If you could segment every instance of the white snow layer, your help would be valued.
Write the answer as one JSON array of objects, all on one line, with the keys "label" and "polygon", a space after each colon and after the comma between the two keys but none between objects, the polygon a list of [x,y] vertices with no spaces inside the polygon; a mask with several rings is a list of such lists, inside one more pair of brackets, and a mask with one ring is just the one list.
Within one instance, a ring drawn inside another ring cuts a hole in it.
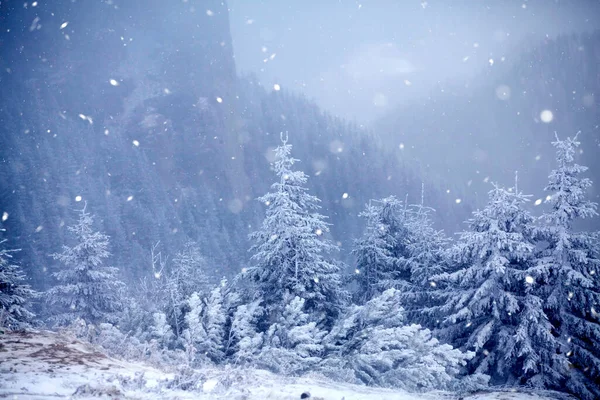
[{"label": "white snow layer", "polygon": [[[173,379],[174,375],[144,364],[120,360],[106,356],[91,345],[63,335],[46,331],[0,333],[0,398],[25,399],[35,400],[68,398],[83,399],[106,398],[131,399],[226,399],[230,400],[299,399],[303,392],[310,392],[312,400],[381,400],[454,399],[458,397],[447,393],[412,394],[391,390],[334,382],[318,377],[291,378],[278,376],[262,370],[246,369],[208,368],[201,371],[204,380],[198,383],[198,391],[190,392],[165,388],[164,383]],[[464,400],[538,400],[556,398],[549,392],[547,397],[542,394],[509,392],[493,392],[464,396]]]}]

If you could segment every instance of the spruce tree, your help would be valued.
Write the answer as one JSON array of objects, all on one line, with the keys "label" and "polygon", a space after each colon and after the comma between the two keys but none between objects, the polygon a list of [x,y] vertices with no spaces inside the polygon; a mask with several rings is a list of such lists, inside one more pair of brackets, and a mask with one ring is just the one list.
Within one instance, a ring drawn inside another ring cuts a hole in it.
[{"label": "spruce tree", "polygon": [[27,309],[27,303],[35,296],[35,292],[31,288],[26,282],[26,277],[21,267],[12,261],[12,253],[18,250],[10,250],[4,248],[5,240],[0,240],[0,328],[17,329],[25,327],[35,315]]},{"label": "spruce tree", "polygon": [[323,350],[322,340],[326,332],[318,328],[315,322],[310,320],[309,316],[304,312],[305,300],[288,294],[284,299],[280,320],[271,326],[265,336],[265,344],[259,357],[259,365],[264,366],[278,373],[289,374],[298,374],[307,371],[321,361]]},{"label": "spruce tree", "polygon": [[562,346],[562,351],[568,358],[570,366],[566,385],[569,391],[585,399],[600,398],[600,322],[599,318],[600,306],[600,275],[599,238],[598,233],[580,232],[575,231],[574,226],[580,219],[597,216],[597,204],[586,199],[586,193],[592,184],[591,179],[580,177],[588,168],[575,163],[575,153],[580,144],[576,137],[561,140],[557,137],[553,144],[556,150],[557,169],[553,170],[549,176],[549,182],[545,190],[549,192],[548,204],[552,208],[541,217],[544,226],[540,229],[540,237],[547,245],[541,253],[538,269],[545,285],[545,306]]},{"label": "spruce tree", "polygon": [[474,212],[469,222],[470,231],[462,232],[459,239],[449,252],[457,270],[436,277],[447,284],[445,302],[439,309],[445,314],[445,327],[441,330],[442,338],[465,350],[474,350],[476,354],[470,363],[471,371],[478,373],[489,374],[495,384],[527,383],[540,387],[545,387],[555,380],[559,381],[564,363],[556,353],[557,344],[551,333],[551,326],[542,309],[542,301],[531,287],[539,277],[536,273],[534,261],[536,243],[533,236],[533,217],[522,208],[528,197],[514,189],[507,190],[496,185],[489,193],[489,201],[485,208]]},{"label": "spruce tree", "polygon": [[71,247],[65,245],[62,252],[50,255],[56,260],[60,261],[63,265],[61,270],[53,274],[58,283],[45,293],[50,305],[57,305],[62,308],[51,319],[60,324],[68,324],[79,318],[89,323],[111,322],[115,320],[115,313],[122,309],[121,290],[124,284],[118,279],[118,268],[103,266],[104,260],[110,256],[108,249],[109,243],[109,236],[93,230],[93,216],[86,212],[85,207],[79,212],[79,218],[76,224],[67,228],[75,240],[75,244]]},{"label": "spruce tree", "polygon": [[356,259],[356,270],[355,279],[358,284],[357,299],[358,303],[364,303],[389,288],[403,289],[409,279],[407,259],[408,255],[409,231],[407,225],[410,213],[406,206],[394,196],[390,196],[381,200],[371,200],[364,211],[359,215],[367,219],[366,231],[362,238],[356,241],[353,253]]},{"label": "spruce tree", "polygon": [[[322,365],[322,371],[328,375],[337,377],[341,375],[364,383],[387,387],[395,387],[411,391],[450,390],[460,386],[459,375],[467,361],[474,355],[470,352],[463,352],[447,344],[443,344],[433,337],[431,331],[415,324],[405,325],[404,311],[400,303],[400,292],[395,289],[388,289],[361,306],[352,306],[338,321],[324,341],[329,355]],[[474,384],[486,382],[486,376],[477,375],[473,378]],[[469,386],[466,381],[463,386]]]},{"label": "spruce tree", "polygon": [[339,248],[325,236],[329,231],[329,224],[325,222],[325,217],[318,213],[320,199],[307,193],[306,183],[308,177],[301,171],[296,171],[292,169],[297,160],[291,157],[292,146],[282,139],[282,144],[275,150],[276,160],[273,164],[273,169],[278,179],[271,187],[273,191],[258,199],[267,206],[266,216],[260,229],[249,236],[254,243],[251,249],[253,266],[245,273],[255,284],[258,295],[264,299],[270,320],[274,322],[278,319],[275,306],[281,303],[286,292],[305,299],[307,313],[323,315],[330,322],[337,314],[344,296],[341,287],[340,264],[329,258],[329,254]]}]

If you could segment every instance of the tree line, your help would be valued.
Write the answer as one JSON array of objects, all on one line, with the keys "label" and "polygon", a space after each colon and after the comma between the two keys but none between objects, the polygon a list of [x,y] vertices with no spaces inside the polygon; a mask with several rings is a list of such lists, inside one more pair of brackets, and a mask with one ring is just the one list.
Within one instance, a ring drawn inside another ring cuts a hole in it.
[{"label": "tree line", "polygon": [[474,212],[455,242],[433,226],[434,210],[422,202],[413,206],[393,196],[369,202],[360,216],[367,222],[363,236],[354,243],[352,272],[334,255],[340,248],[330,239],[327,218],[319,212],[319,199],[307,192],[307,174],[297,169],[287,137],[283,137],[272,166],[276,178],[269,192],[258,199],[267,209],[261,226],[251,236],[251,264],[230,280],[211,281],[208,263],[198,243],[189,242],[170,261],[160,253],[158,243],[151,251],[151,271],[139,282],[123,284],[117,268],[105,266],[110,256],[108,235],[94,230],[94,217],[83,207],[77,223],[68,228],[73,242],[51,256],[63,266],[54,275],[54,285],[43,294],[31,290],[20,267],[11,260],[11,250],[0,250],[0,326],[19,330],[36,319],[28,305],[38,297],[44,300],[37,320],[54,327],[67,326],[84,337],[122,355],[193,368],[209,363],[253,366],[292,376],[315,371],[335,379],[414,391],[441,390],[466,391],[496,385],[567,391],[587,400],[600,397],[600,233],[575,230],[578,220],[597,216],[597,205],[585,196],[593,182],[583,176],[587,168],[575,163],[575,154],[580,144],[576,136],[552,142],[556,152],[556,168],[549,173],[545,212],[537,218],[526,207],[530,199],[515,182],[511,188],[495,184],[489,192],[487,206]]}]

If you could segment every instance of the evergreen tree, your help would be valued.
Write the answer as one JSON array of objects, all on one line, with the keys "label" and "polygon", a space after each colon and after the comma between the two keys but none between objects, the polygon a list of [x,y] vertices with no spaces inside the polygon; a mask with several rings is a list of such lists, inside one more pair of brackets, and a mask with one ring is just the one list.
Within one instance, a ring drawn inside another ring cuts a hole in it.
[{"label": "evergreen tree", "polygon": [[35,315],[27,309],[26,305],[36,294],[26,282],[26,278],[20,266],[12,261],[12,252],[17,251],[3,248],[6,240],[0,240],[0,267],[0,328],[17,329],[24,327]]},{"label": "evergreen tree", "polygon": [[367,228],[363,238],[357,241],[353,252],[357,261],[357,272],[355,276],[359,286],[359,302],[367,301],[389,288],[403,289],[410,280],[408,265],[409,249],[408,251],[410,210],[393,195],[378,201],[373,200],[367,205],[366,210],[359,215],[367,219]]},{"label": "evergreen tree", "polygon": [[[404,325],[403,309],[400,304],[400,292],[395,289],[388,289],[362,306],[355,306],[348,310],[347,314],[339,320],[325,340],[330,354],[322,366],[325,373],[331,375],[347,374],[364,383],[387,387],[396,387],[411,391],[446,390],[459,386],[459,374],[462,368],[474,353],[464,353],[446,344],[442,344],[434,338],[429,330],[414,324]],[[485,376],[476,375],[477,382],[485,383]]]},{"label": "evergreen tree", "polygon": [[293,298],[288,294],[284,299],[284,307],[279,321],[271,326],[266,334],[265,340],[266,344],[259,357],[259,364],[264,366],[278,373],[289,374],[298,374],[306,371],[315,366],[321,359],[323,349],[322,340],[326,333],[318,328],[315,322],[311,322],[308,315],[304,312],[305,300],[298,297]]},{"label": "evergreen tree", "polygon": [[418,206],[412,206],[413,211],[407,223],[409,234],[407,246],[408,256],[406,260],[406,266],[409,272],[410,279],[406,282],[401,297],[402,303],[406,310],[406,316],[408,321],[421,324],[432,328],[437,325],[435,312],[431,313],[443,300],[439,297],[440,282],[435,282],[434,277],[445,272],[448,268],[446,257],[446,251],[449,241],[444,232],[434,228],[431,215],[435,210],[423,206],[423,202]]},{"label": "evergreen tree", "polygon": [[[277,158],[272,167],[279,180],[271,186],[273,191],[258,199],[267,206],[266,216],[259,231],[253,233],[249,236],[255,243],[251,249],[254,266],[248,269],[247,274],[255,283],[259,295],[264,299],[269,314],[275,311],[274,305],[280,304],[286,292],[305,299],[306,312],[324,314],[330,322],[337,314],[344,296],[341,288],[340,267],[335,261],[328,259],[328,253],[338,250],[337,246],[324,236],[329,230],[329,226],[325,221],[325,217],[316,211],[320,208],[318,198],[308,194],[306,188],[307,176],[301,171],[291,170],[297,160],[290,156],[292,147],[284,139],[282,144],[275,150]],[[273,322],[277,321],[278,315],[268,315]]]},{"label": "evergreen tree", "polygon": [[203,322],[204,304],[198,293],[193,293],[188,300],[189,310],[185,317],[187,328],[183,333],[184,341],[184,346],[190,363],[195,364],[203,359],[202,355],[199,351],[202,344],[206,342],[207,338],[207,334]]},{"label": "evergreen tree", "polygon": [[151,332],[150,333],[151,337],[159,343],[161,347],[166,348],[170,348],[173,342],[174,335],[170,325],[168,324],[167,319],[165,313],[158,312],[153,314],[154,323],[151,328]]},{"label": "evergreen tree", "polygon": [[105,259],[111,255],[108,250],[109,240],[108,236],[102,233],[93,231],[93,216],[86,212],[84,207],[79,214],[79,220],[75,225],[68,227],[68,231],[73,235],[76,243],[73,247],[63,246],[63,252],[51,255],[54,259],[60,261],[64,266],[62,270],[53,274],[58,284],[45,293],[50,305],[58,305],[64,308],[51,318],[60,324],[67,324],[79,318],[94,324],[106,321],[112,321],[115,317],[114,313],[122,309],[120,291],[124,285],[118,278],[118,268],[102,266]]},{"label": "evergreen tree", "polygon": [[597,216],[597,204],[585,199],[586,193],[592,184],[591,180],[579,176],[588,169],[574,162],[575,153],[580,144],[576,137],[563,140],[557,138],[553,144],[556,149],[558,168],[551,172],[546,190],[550,193],[548,201],[551,210],[542,216],[543,226],[540,230],[540,238],[548,244],[541,253],[537,272],[542,276],[545,287],[545,305],[557,335],[562,345],[562,351],[569,358],[570,368],[566,385],[571,392],[585,399],[600,398],[600,324],[598,312],[600,308],[600,276],[599,237],[597,233],[576,232],[572,226],[580,219]]},{"label": "evergreen tree", "polygon": [[264,334],[258,331],[258,323],[265,311],[261,306],[262,300],[258,299],[246,304],[242,304],[238,306],[233,316],[231,326],[228,337],[226,348],[231,350],[233,354],[234,363],[239,364],[248,363],[256,359],[262,347]]},{"label": "evergreen tree", "polygon": [[208,294],[210,290],[208,278],[206,274],[208,269],[208,263],[200,251],[199,245],[195,242],[187,242],[182,250],[176,254],[171,263],[171,274],[172,278],[175,282],[179,296],[184,299],[188,299],[194,292],[204,295]]},{"label": "evergreen tree", "polygon": [[224,356],[224,346],[225,332],[226,316],[223,303],[224,301],[221,287],[214,288],[206,302],[204,318],[204,324],[206,332],[206,338],[200,345],[201,351],[214,362],[220,362]]},{"label": "evergreen tree", "polygon": [[473,372],[491,375],[493,383],[527,383],[543,387],[554,381],[559,382],[564,364],[556,352],[556,342],[551,333],[551,326],[541,307],[542,301],[530,287],[536,278],[534,259],[535,242],[533,236],[533,218],[522,207],[528,198],[516,190],[509,190],[496,186],[489,193],[489,201],[484,209],[474,212],[469,224],[470,230],[462,233],[456,245],[449,250],[450,256],[457,267],[454,272],[442,274],[437,278],[447,283],[445,302],[439,309],[446,315],[442,336],[458,347],[477,352],[470,364]]}]

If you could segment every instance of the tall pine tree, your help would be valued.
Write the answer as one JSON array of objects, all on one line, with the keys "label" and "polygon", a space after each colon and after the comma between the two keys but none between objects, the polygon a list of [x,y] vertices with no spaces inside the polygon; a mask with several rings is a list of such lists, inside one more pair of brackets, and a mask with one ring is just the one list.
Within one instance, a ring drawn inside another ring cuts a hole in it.
[{"label": "tall pine tree", "polygon": [[564,360],[556,355],[557,343],[551,332],[551,326],[542,309],[542,300],[536,296],[532,287],[537,277],[534,264],[535,244],[533,233],[533,217],[522,208],[528,198],[516,190],[509,190],[496,186],[489,193],[489,201],[484,209],[474,212],[469,224],[470,230],[462,233],[456,245],[450,249],[450,255],[457,268],[454,272],[443,274],[437,277],[447,283],[445,303],[440,308],[445,315],[446,326],[441,331],[443,338],[466,350],[474,350],[476,354],[469,364],[474,372],[489,374],[494,384],[529,384],[544,387],[560,381]]},{"label": "tall pine tree", "polygon": [[61,308],[51,319],[60,324],[67,324],[79,318],[94,324],[113,321],[116,313],[122,309],[121,290],[124,284],[118,279],[118,268],[103,266],[104,260],[110,256],[108,249],[109,243],[109,236],[93,230],[93,216],[86,212],[85,207],[79,213],[79,221],[74,225],[67,228],[74,237],[75,245],[71,247],[65,245],[62,252],[53,254],[52,257],[64,265],[61,270],[53,274],[58,284],[46,292],[47,299],[50,305],[57,305]]},{"label": "tall pine tree", "polygon": [[547,245],[542,252],[538,266],[538,270],[545,280],[546,308],[562,345],[562,352],[567,355],[571,366],[566,385],[571,392],[585,399],[600,399],[600,323],[599,319],[600,305],[600,280],[599,237],[597,233],[581,232],[575,231],[573,226],[579,219],[597,216],[597,204],[586,199],[586,192],[592,184],[590,179],[580,177],[588,168],[575,163],[575,153],[580,144],[575,137],[561,140],[557,137],[553,144],[556,149],[557,168],[551,172],[546,190],[550,193],[547,202],[552,209],[542,216],[543,226],[540,232],[540,237]]},{"label": "tall pine tree", "polygon": [[278,318],[276,305],[280,304],[286,292],[306,300],[305,309],[309,314],[322,314],[330,323],[337,314],[344,296],[341,286],[340,265],[329,258],[329,254],[339,248],[324,236],[330,231],[324,216],[318,213],[320,199],[307,193],[306,183],[308,177],[301,171],[293,171],[293,166],[298,160],[291,157],[292,146],[282,137],[282,144],[275,150],[276,160],[273,164],[273,169],[279,180],[271,186],[273,191],[258,199],[267,206],[266,216],[260,229],[249,236],[255,243],[250,250],[254,253],[251,259],[254,264],[246,273],[255,283],[258,293],[265,301],[267,311],[272,322],[276,322]]}]

